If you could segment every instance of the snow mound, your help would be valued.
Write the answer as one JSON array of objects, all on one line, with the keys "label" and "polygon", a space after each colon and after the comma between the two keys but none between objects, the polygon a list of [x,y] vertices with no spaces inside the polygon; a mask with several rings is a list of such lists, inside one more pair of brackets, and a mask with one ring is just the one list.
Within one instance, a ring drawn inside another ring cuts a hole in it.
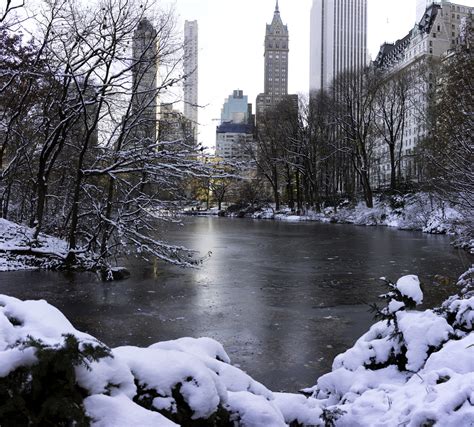
[{"label": "snow mound", "polygon": [[408,275],[399,279],[396,284],[396,288],[399,290],[402,295],[411,299],[417,304],[421,304],[423,300],[423,293],[420,287],[420,282],[417,276],[413,275]]},{"label": "snow mound", "polygon": [[57,265],[67,256],[68,248],[67,242],[45,234],[40,233],[34,245],[33,240],[34,229],[16,224],[12,222],[0,218],[0,271],[25,270],[39,268],[53,268]]},{"label": "snow mound", "polygon": [[[92,347],[103,348],[100,357],[79,360],[74,365],[75,384],[79,387],[83,410],[95,427],[200,425],[257,427],[304,426],[380,426],[407,425],[467,426],[474,424],[474,353],[472,275],[474,269],[462,276],[458,286],[463,288],[459,295],[451,297],[439,310],[413,311],[396,299],[402,297],[421,302],[422,295],[417,276],[405,276],[391,286],[386,308],[378,311],[380,320],[349,349],[335,358],[332,372],[320,377],[315,386],[303,391],[310,396],[282,393],[274,393],[231,364],[228,356],[221,344],[209,338],[185,338],[153,344],[149,348],[125,347],[109,349],[93,337],[76,330],[60,311],[43,301],[24,301],[0,295],[0,391],[17,373],[40,364],[42,345],[54,350],[66,348],[68,336],[75,337],[78,352]],[[3,403],[0,398],[0,424]],[[22,384],[20,390],[28,389]]]},{"label": "snow mound", "polygon": [[112,397],[105,395],[94,395],[88,397],[83,401],[87,412],[93,419],[93,427],[128,427],[132,426],[149,427],[173,427],[178,425],[157,412],[149,411],[138,405],[123,395]]},{"label": "snow mound", "polygon": [[91,346],[106,349],[102,357],[74,364],[75,382],[86,394],[83,404],[83,408],[92,421],[92,426],[106,426],[153,425],[164,426],[179,425],[193,420],[204,425],[220,425],[233,420],[244,426],[285,426],[284,418],[276,403],[272,392],[239,369],[231,365],[229,358],[221,344],[209,338],[185,338],[155,344],[147,348],[125,347],[110,349],[91,336],[76,330],[61,312],[44,301],[22,301],[15,298],[0,295],[0,379],[13,376],[15,370],[33,366],[39,363],[39,349],[44,347],[54,351],[66,347],[67,336],[75,336],[80,350]]},{"label": "snow mound", "polygon": [[334,426],[385,426],[400,425],[413,426],[432,425],[452,427],[474,425],[474,335],[472,330],[474,305],[469,293],[472,288],[471,274],[465,273],[458,284],[464,288],[460,295],[454,296],[438,310],[414,311],[408,310],[394,298],[402,295],[421,302],[422,295],[416,276],[407,276],[400,279],[394,287],[398,292],[391,291],[386,309],[379,311],[386,318],[374,325],[346,352],[336,357],[332,372],[322,376],[314,387],[306,390],[330,416]]}]

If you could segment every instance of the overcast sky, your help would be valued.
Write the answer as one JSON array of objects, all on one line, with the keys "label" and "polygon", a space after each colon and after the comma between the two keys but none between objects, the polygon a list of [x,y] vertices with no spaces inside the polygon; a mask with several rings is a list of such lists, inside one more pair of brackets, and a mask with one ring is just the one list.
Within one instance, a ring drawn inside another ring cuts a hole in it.
[{"label": "overcast sky", "polygon": [[[199,140],[204,146],[215,147],[215,126],[219,123],[212,120],[220,118],[220,110],[225,99],[235,89],[242,89],[255,108],[255,99],[258,93],[263,92],[263,61],[265,25],[271,22],[275,6],[275,0],[167,0],[175,5],[180,27],[184,25],[184,20],[198,20],[199,30],[199,104],[205,106],[199,112],[200,131]],[[300,93],[307,94],[309,85],[309,23],[312,0],[279,0],[281,16],[284,23],[288,25],[290,37],[289,70],[289,93]],[[373,59],[376,55],[379,47],[384,41],[391,42],[405,36],[415,23],[416,0],[368,0],[368,49]],[[474,0],[463,0],[458,3],[474,6]]]}]

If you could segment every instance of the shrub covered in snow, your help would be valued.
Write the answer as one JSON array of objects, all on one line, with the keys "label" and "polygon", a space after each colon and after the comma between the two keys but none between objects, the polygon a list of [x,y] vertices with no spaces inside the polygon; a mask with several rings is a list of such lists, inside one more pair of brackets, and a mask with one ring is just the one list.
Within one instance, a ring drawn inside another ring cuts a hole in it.
[{"label": "shrub covered in snow", "polygon": [[89,335],[77,331],[59,311],[44,301],[23,301],[0,295],[0,426],[33,424],[113,426],[235,426],[262,427],[293,426],[390,426],[395,425],[418,426],[466,426],[474,423],[474,309],[473,268],[461,277],[459,284],[462,290],[436,310],[416,311],[416,306],[424,299],[417,276],[404,276],[395,283],[385,281],[390,291],[383,296],[386,306],[375,310],[380,320],[349,349],[334,360],[332,372],[322,376],[314,387],[303,391],[305,395],[273,393],[239,369],[231,365],[228,355],[220,344],[209,338],[184,338],[155,344],[147,348],[129,347],[109,348]]},{"label": "shrub covered in snow", "polygon": [[44,301],[22,301],[6,296],[0,296],[0,426],[40,424],[63,425],[127,426],[133,425],[148,426],[194,425],[219,426],[245,425],[252,426],[285,426],[285,420],[271,392],[239,369],[231,365],[228,356],[220,344],[209,338],[194,339],[190,338],[158,343],[147,348],[125,347],[110,349],[89,335],[77,331],[59,311]]},{"label": "shrub covered in snow", "polygon": [[459,285],[464,288],[460,294],[451,298],[438,310],[428,310],[421,312],[408,309],[408,305],[421,302],[420,288],[416,276],[402,277],[396,284],[388,283],[392,290],[383,297],[388,301],[386,307],[377,311],[378,317],[383,318],[357,341],[353,347],[335,358],[332,372],[321,377],[316,386],[306,391],[328,410],[338,410],[335,425],[346,426],[400,425],[415,426],[465,426],[474,424],[474,336],[472,332],[474,300],[472,293],[472,270],[461,278]]}]

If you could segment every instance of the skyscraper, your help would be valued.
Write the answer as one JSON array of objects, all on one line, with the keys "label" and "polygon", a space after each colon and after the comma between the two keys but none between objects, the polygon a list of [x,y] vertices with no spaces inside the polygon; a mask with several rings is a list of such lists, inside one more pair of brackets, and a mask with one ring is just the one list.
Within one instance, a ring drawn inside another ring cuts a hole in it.
[{"label": "skyscraper", "polygon": [[195,19],[194,21],[185,21],[184,34],[184,63],[183,65],[185,78],[184,87],[184,116],[193,123],[195,139],[196,141],[197,135],[198,111],[198,23]]},{"label": "skyscraper", "polygon": [[157,74],[158,68],[157,45],[157,32],[149,20],[144,17],[140,22],[134,33],[132,50],[134,65],[132,69],[133,87],[132,110],[133,114],[139,116],[136,136],[141,139],[145,138],[155,142],[157,133]]},{"label": "skyscraper", "polygon": [[244,94],[242,90],[234,90],[232,95],[229,96],[225,102],[221,111],[221,123],[229,122],[236,123],[240,123],[253,124],[252,105],[248,103],[248,96]]},{"label": "skyscraper", "polygon": [[367,64],[367,0],[314,0],[311,11],[310,38],[310,92],[329,88],[334,78],[343,71],[361,68]]},{"label": "skyscraper", "polygon": [[265,108],[270,107],[274,107],[288,95],[288,67],[289,45],[289,34],[287,26],[283,24],[280,14],[279,5],[277,0],[272,23],[266,25],[264,60],[264,93],[259,94],[257,98],[257,116],[264,112]]}]

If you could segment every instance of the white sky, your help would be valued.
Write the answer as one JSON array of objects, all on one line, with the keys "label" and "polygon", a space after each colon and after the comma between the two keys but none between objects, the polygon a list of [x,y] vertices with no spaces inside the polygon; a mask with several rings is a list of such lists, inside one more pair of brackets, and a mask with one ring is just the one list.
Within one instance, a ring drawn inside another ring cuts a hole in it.
[{"label": "white sky", "polygon": [[[184,20],[198,20],[199,32],[199,104],[205,107],[199,110],[200,131],[199,142],[208,147],[215,147],[215,127],[219,122],[211,120],[220,118],[220,111],[225,99],[236,89],[242,89],[255,109],[255,99],[258,93],[263,92],[263,61],[265,25],[271,22],[275,6],[275,0],[166,0],[174,5],[179,19],[179,26],[184,26]],[[281,16],[284,23],[288,25],[290,37],[289,72],[289,93],[300,93],[307,94],[309,85],[309,23],[312,0],[279,0]],[[372,59],[376,56],[379,46],[385,41],[391,42],[405,36],[415,23],[416,0],[368,0],[368,46]],[[474,0],[463,0],[458,2],[474,7]]]}]

